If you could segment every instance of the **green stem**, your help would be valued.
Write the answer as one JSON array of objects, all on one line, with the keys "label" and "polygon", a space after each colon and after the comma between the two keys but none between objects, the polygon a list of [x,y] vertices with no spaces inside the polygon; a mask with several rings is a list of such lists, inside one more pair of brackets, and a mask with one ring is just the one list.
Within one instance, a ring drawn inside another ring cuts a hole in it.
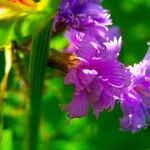
[{"label": "green stem", "polygon": [[37,150],[38,131],[39,129],[40,120],[42,108],[42,93],[44,78],[44,74],[47,60],[48,56],[49,43],[50,39],[50,35],[51,23],[47,25],[46,25],[40,32],[35,35],[34,35],[32,43],[32,49],[30,61],[30,75],[29,73],[30,81],[30,105],[29,124],[29,137],[28,142],[29,150]]}]

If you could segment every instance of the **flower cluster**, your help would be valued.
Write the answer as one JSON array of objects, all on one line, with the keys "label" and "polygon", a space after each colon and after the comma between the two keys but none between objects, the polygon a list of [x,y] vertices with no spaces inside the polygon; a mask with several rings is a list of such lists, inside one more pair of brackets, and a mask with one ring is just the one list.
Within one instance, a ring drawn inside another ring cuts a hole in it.
[{"label": "flower cluster", "polygon": [[97,118],[99,113],[105,109],[113,108],[115,103],[116,99],[120,97],[121,93],[129,84],[130,75],[127,69],[117,60],[119,53],[121,45],[121,39],[118,35],[118,30],[115,28],[109,29],[108,26],[112,24],[107,11],[100,6],[96,0],[85,0],[81,1],[73,0],[75,1],[66,0],[62,0],[60,4],[59,11],[57,16],[55,20],[55,26],[63,22],[68,31],[66,34],[70,41],[70,45],[65,51],[68,53],[72,53],[76,55],[80,61],[74,68],[70,68],[68,73],[65,78],[65,83],[68,84],[72,83],[75,87],[74,95],[72,101],[68,105],[64,107],[64,110],[68,112],[69,117],[72,118],[81,117],[86,115],[88,111],[89,105],[91,105]]},{"label": "flower cluster", "polygon": [[56,31],[61,26],[66,29],[68,30],[73,29],[77,31],[83,32],[86,34],[91,35],[92,33],[92,37],[94,37],[98,38],[102,41],[103,41],[105,37],[104,36],[107,29],[108,31],[108,29],[107,25],[111,25],[112,23],[110,17],[107,10],[104,9],[99,5],[98,0],[61,0],[58,12],[58,14],[56,17],[54,22]]},{"label": "flower cluster", "polygon": [[134,132],[138,131],[142,128],[147,126],[148,121],[150,117],[150,47],[146,55],[142,61],[138,64],[136,64],[132,67],[133,66],[129,66],[129,69],[132,75],[131,82],[132,80],[131,84],[122,95],[121,98],[121,105],[124,115],[122,119],[120,120],[122,128],[126,130],[128,130]]},{"label": "flower cluster", "polygon": [[139,130],[140,128],[145,127],[146,123],[149,118],[150,79],[150,66],[149,62],[150,56],[150,52],[146,55],[143,61],[133,67],[125,67],[118,59],[119,53],[121,48],[121,44],[122,40],[116,27],[109,27],[112,23],[108,11],[99,5],[98,0],[61,0],[58,13],[55,19],[54,24],[54,30],[57,30],[62,24],[66,32],[66,36],[69,40],[69,46],[64,50],[66,53],[73,54],[77,61],[75,62],[71,68],[70,66],[65,78],[65,84],[73,84],[75,89],[72,100],[69,104],[64,106],[63,110],[67,112],[70,118],[77,118],[85,116],[88,112],[89,107],[91,107],[96,117],[98,117],[99,113],[104,110],[113,109],[115,104],[116,100],[120,101],[121,107],[124,114],[123,119],[120,120],[122,128],[126,130],[130,130],[134,132]]},{"label": "flower cluster", "polygon": [[[63,108],[68,112],[70,118],[73,118],[85,116],[87,114],[89,105],[91,105],[95,114],[97,118],[99,113],[105,109],[110,109],[114,106],[116,99],[120,97],[121,93],[129,84],[130,74],[126,68],[117,60],[121,44],[121,37],[117,40],[114,36],[114,39],[103,43],[100,43],[94,39],[88,38],[88,35],[78,32],[73,33],[73,31],[66,35],[72,38],[70,47],[66,51],[70,53],[74,53],[78,58],[80,62],[75,68],[71,68],[65,78],[65,84],[70,84],[71,83],[75,85],[75,90],[73,98],[70,104],[69,104]],[[83,36],[82,41],[81,36]],[[103,47],[100,46],[103,44]]]}]

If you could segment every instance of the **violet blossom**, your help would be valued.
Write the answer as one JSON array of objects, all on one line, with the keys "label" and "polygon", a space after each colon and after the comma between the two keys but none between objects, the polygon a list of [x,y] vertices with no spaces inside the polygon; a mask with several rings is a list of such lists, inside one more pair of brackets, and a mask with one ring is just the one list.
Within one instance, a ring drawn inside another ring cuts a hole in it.
[{"label": "violet blossom", "polygon": [[68,116],[71,118],[76,118],[80,117],[85,116],[88,112],[89,107],[91,106],[96,117],[98,117],[99,113],[105,109],[111,109],[114,107],[116,100],[120,98],[122,92],[129,86],[130,82],[130,74],[128,70],[125,66],[118,61],[118,58],[121,46],[121,39],[119,36],[118,28],[114,27],[110,29],[108,26],[112,24],[108,11],[103,8],[99,5],[98,0],[62,0],[59,6],[59,10],[54,22],[54,29],[57,30],[63,25],[67,31],[66,35],[69,40],[69,47],[64,52],[70,53],[77,57],[81,63],[77,63],[74,68],[69,68],[69,72],[67,74],[65,78],[65,84],[74,84],[75,91],[71,102],[62,109],[68,112]]},{"label": "violet blossom", "polygon": [[108,11],[98,4],[99,0],[61,0],[59,7],[58,13],[55,19],[54,24],[54,29],[56,30],[63,26],[64,29],[67,30],[66,35],[69,40],[69,47],[65,49],[65,53],[71,53],[78,60],[76,65],[75,63],[71,69],[70,67],[65,79],[65,84],[73,84],[75,89],[72,100],[69,104],[65,105],[63,108],[68,114],[69,118],[77,118],[85,116],[88,112],[90,106],[91,107],[96,117],[98,117],[100,112],[106,109],[111,109],[114,107],[116,100],[120,101],[122,110],[124,114],[123,118],[120,120],[121,126],[124,130],[128,130],[134,132],[138,131],[142,128],[146,127],[149,119],[150,111],[150,47],[147,53],[143,60],[139,64],[135,64],[132,68],[131,66],[127,68],[122,64],[118,60],[118,58],[121,46],[121,39],[119,36],[119,32],[117,27],[109,28],[107,27],[112,24]]},{"label": "violet blossom", "polygon": [[132,67],[133,66],[129,66],[129,69],[132,75],[132,80],[131,84],[127,89],[122,95],[121,101],[121,105],[124,116],[123,117],[120,121],[121,123],[121,127],[125,130],[135,132],[139,131],[142,127],[143,128],[147,127],[150,115],[150,47],[149,49],[143,60],[138,64],[136,64]]},{"label": "violet blossom", "polygon": [[85,33],[84,36],[82,32],[71,31],[68,35],[71,41],[71,46],[65,51],[69,53],[73,53],[80,59],[80,63],[74,68],[70,69],[68,73],[65,78],[65,84],[74,84],[75,89],[72,101],[68,105],[64,106],[64,110],[68,112],[68,116],[71,118],[78,118],[84,116],[88,113],[89,106],[91,106],[96,117],[98,117],[99,113],[105,109],[112,109],[116,101],[120,96],[122,92],[129,84],[130,74],[126,68],[117,60],[121,45],[121,38],[118,39],[114,37],[114,39],[103,43],[103,48],[101,45],[101,40],[100,42],[95,39],[90,38]]},{"label": "violet blossom", "polygon": [[54,25],[54,29],[57,30],[62,27],[67,30],[73,29],[90,35],[93,37],[100,38],[102,41],[104,37],[103,36],[108,29],[108,27],[107,26],[112,24],[110,17],[107,10],[106,10],[99,5],[99,0],[61,0],[59,7],[58,13],[56,17],[55,18]]}]

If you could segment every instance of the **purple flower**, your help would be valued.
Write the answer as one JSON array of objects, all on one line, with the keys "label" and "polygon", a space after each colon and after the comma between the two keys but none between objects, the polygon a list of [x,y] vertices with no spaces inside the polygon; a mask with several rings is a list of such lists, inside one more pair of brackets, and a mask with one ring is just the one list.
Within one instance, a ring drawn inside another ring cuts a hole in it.
[{"label": "purple flower", "polygon": [[123,118],[120,120],[121,126],[124,130],[135,132],[139,131],[142,128],[146,127],[149,118],[149,114],[147,106],[143,103],[138,94],[133,91],[130,90],[127,94],[127,92],[123,94],[123,99],[121,103],[122,110],[124,114]]},{"label": "purple flower", "polygon": [[119,30],[115,27],[108,29],[108,25],[112,24],[110,17],[107,11],[98,4],[98,0],[61,0],[58,13],[54,21],[55,31],[62,27],[67,30],[66,36],[68,37],[70,42],[69,47],[64,51],[72,54],[81,62],[74,65],[72,69],[71,67],[65,78],[65,84],[74,84],[75,89],[72,101],[67,105],[63,109],[68,112],[68,116],[71,118],[76,118],[84,116],[88,113],[89,106],[91,106],[96,117],[98,117],[99,113],[105,109],[113,109],[116,99],[120,98],[122,92],[129,86],[130,78],[130,73],[118,60],[117,61],[121,46],[121,39],[119,36]]},{"label": "purple flower", "polygon": [[[81,117],[86,115],[90,105],[93,110],[96,117],[98,117],[99,113],[105,109],[113,109],[116,99],[120,97],[121,93],[129,84],[130,75],[128,71],[121,63],[117,61],[118,54],[120,50],[121,38],[118,41],[115,37],[113,41],[103,43],[104,47],[103,48],[99,47],[99,42],[94,39],[96,41],[90,41],[86,35],[85,37],[78,42],[78,39],[74,39],[74,37],[72,37],[76,42],[72,45],[66,51],[70,53],[71,52],[75,54],[80,60],[80,64],[76,68],[70,69],[68,73],[65,78],[65,84],[74,84],[75,90],[72,101],[64,107],[64,110],[67,111],[70,118],[76,118]],[[76,34],[75,38],[78,36]]]},{"label": "purple flower", "polygon": [[[66,51],[70,53],[74,53],[79,57],[84,58],[89,60],[90,59],[93,57],[109,59],[113,59],[118,57],[121,47],[122,38],[120,37],[119,36],[119,32],[118,28],[114,27],[109,30],[103,35],[103,39],[101,38],[100,40],[99,36],[96,38],[89,34],[91,33],[85,33],[71,29],[70,31],[66,32],[66,35],[69,40],[70,45],[69,46]],[[111,36],[115,35],[114,36],[114,37]],[[117,39],[118,37],[118,41]]]},{"label": "purple flower", "polygon": [[132,80],[131,84],[123,94],[122,93],[121,104],[122,110],[124,114],[123,119],[121,119],[121,125],[123,129],[134,132],[138,131],[142,128],[146,127],[148,122],[150,110],[150,47],[149,49],[143,60],[138,64],[136,64],[132,67],[130,66],[129,68],[132,75]]},{"label": "purple flower", "polygon": [[105,32],[109,29],[108,28],[107,26],[112,24],[111,19],[109,18],[110,16],[106,10],[99,5],[98,0],[61,0],[59,7],[58,13],[56,17],[54,22],[54,26],[55,30],[59,30],[59,28],[63,28],[66,29],[67,27],[67,30],[74,29],[78,31],[83,32],[87,34],[89,33],[90,35],[94,36],[96,35],[103,36],[104,32]]}]

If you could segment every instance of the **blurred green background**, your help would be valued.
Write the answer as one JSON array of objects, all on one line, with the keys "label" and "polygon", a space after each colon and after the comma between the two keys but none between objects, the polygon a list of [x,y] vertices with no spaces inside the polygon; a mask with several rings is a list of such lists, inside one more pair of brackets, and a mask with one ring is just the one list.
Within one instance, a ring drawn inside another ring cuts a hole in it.
[{"label": "blurred green background", "polygon": [[[122,114],[118,103],[112,112],[102,112],[97,121],[91,112],[85,118],[69,120],[64,112],[61,111],[61,105],[62,105],[70,101],[73,93],[73,86],[65,86],[63,82],[63,74],[57,70],[51,69],[47,69],[47,71],[44,89],[44,98],[42,116],[40,127],[39,142],[38,144],[39,150],[150,150],[150,127],[137,133],[133,133],[121,131],[119,125],[119,119],[122,115]],[[131,65],[140,61],[143,57],[148,47],[146,44],[150,39],[150,0],[104,0],[102,4],[106,9],[110,10],[114,25],[116,25],[120,28],[123,41],[120,60],[127,65]],[[1,141],[0,150],[20,150],[25,149],[28,126],[27,121],[27,114],[26,109],[28,106],[28,98],[27,86],[24,79],[27,73],[20,74],[18,70],[20,65],[25,70],[27,65],[25,59],[29,59],[26,57],[19,62],[19,66],[14,63],[9,76],[8,88],[3,107],[4,123],[3,135]],[[61,34],[53,38],[51,42],[53,47],[58,49],[62,48],[66,45],[66,41]],[[4,69],[2,62],[4,63],[4,52],[0,51],[1,64],[0,71],[2,72]],[[19,53],[19,58],[22,58],[22,53]],[[1,72],[0,79],[3,77]]]}]

